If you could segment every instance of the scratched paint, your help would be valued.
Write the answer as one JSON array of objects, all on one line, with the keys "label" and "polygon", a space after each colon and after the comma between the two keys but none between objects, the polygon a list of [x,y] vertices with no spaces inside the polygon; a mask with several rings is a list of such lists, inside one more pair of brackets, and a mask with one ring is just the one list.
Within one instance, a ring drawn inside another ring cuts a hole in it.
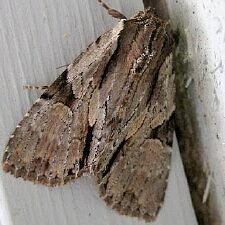
[{"label": "scratched paint", "polygon": [[203,170],[206,176],[212,176],[212,180],[210,187],[207,183],[205,189],[209,189],[210,197],[209,202],[211,213],[215,215],[216,219],[215,224],[225,224],[225,134],[225,72],[224,68],[225,62],[225,31],[224,27],[225,23],[225,2],[217,0],[200,0],[202,1],[188,0],[184,1],[178,0],[174,1],[170,0],[166,0],[169,9],[169,13],[172,25],[174,29],[179,28],[186,42],[187,51],[184,57],[184,64],[187,65],[184,75],[189,84],[187,85],[189,98],[192,106],[196,112],[195,116],[197,130],[193,133],[200,144],[200,148],[196,149],[203,160]]}]

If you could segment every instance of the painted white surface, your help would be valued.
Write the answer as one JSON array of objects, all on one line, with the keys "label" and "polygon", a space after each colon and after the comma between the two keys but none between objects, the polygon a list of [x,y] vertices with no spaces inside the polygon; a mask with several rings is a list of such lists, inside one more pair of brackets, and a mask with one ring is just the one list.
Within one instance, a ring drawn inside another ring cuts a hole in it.
[{"label": "painted white surface", "polygon": [[[22,86],[26,84],[44,85],[52,82],[62,71],[55,68],[69,63],[99,35],[114,25],[117,21],[109,17],[101,7],[95,1],[85,0],[38,0],[22,1],[0,0],[0,108],[0,142],[1,158],[3,148],[6,143],[11,132],[37,97],[39,93],[23,91]],[[110,224],[117,225],[146,224],[142,221],[122,216],[107,208],[102,200],[98,197],[91,179],[86,177],[77,182],[53,189],[23,181],[5,174],[0,169],[0,220],[3,225],[46,225],[50,224],[61,225],[104,225]],[[169,178],[169,183],[166,195],[165,203],[154,225],[197,225],[182,165],[176,141],[175,141],[171,172]],[[141,1],[133,0],[110,0],[109,3],[129,16],[142,7]]]},{"label": "painted white surface", "polygon": [[171,21],[174,28],[179,27],[185,34],[187,41],[187,59],[188,67],[187,76],[191,82],[188,88],[190,88],[190,96],[193,100],[193,104],[197,111],[199,131],[198,137],[203,146],[201,153],[205,161],[206,167],[212,175],[212,181],[210,187],[210,191],[214,200],[215,213],[221,217],[221,220],[214,224],[225,224],[225,66],[225,1],[217,0],[175,0],[167,0]]}]

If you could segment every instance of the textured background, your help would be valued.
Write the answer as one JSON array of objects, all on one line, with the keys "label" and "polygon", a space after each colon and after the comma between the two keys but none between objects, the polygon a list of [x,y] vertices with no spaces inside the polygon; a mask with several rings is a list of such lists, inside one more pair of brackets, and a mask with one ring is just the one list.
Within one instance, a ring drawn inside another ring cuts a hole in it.
[{"label": "textured background", "polygon": [[[177,75],[180,88],[177,93],[179,105],[177,103],[179,120],[179,135],[182,139],[179,146],[182,154],[195,206],[198,214],[199,224],[204,224],[221,225],[225,224],[225,72],[224,68],[225,62],[225,1],[217,0],[164,0],[160,0],[168,10],[172,26],[174,30],[178,29],[180,33],[179,47],[177,51]],[[203,204],[202,200],[208,191],[207,201]]]},{"label": "textured background", "polygon": [[[95,1],[85,0],[38,0],[22,0],[18,1],[0,0],[0,104],[0,146],[1,154],[11,132],[40,93],[24,91],[22,86],[26,84],[42,85],[49,84],[63,71],[55,68],[69,63],[99,35],[114,25],[117,21],[109,17],[106,13]],[[3,225],[45,225],[49,224],[68,225],[90,225],[112,224],[117,225],[145,224],[144,222],[118,215],[113,211],[107,208],[97,195],[91,179],[87,177],[63,187],[53,189],[29,183],[5,174],[0,169],[0,220]],[[196,222],[183,169],[178,150],[175,144],[169,183],[165,203],[157,221],[153,225],[195,225]],[[143,7],[141,1],[133,0],[110,0],[109,3],[129,16]]]}]

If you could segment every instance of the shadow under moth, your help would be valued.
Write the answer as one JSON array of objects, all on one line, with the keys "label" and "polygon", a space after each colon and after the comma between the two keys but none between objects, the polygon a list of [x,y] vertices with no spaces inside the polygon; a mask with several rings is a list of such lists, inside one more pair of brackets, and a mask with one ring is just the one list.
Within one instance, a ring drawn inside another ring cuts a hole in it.
[{"label": "shadow under moth", "polygon": [[18,125],[7,144],[3,158],[3,169],[17,177],[50,186],[61,185],[78,178],[84,174],[88,174],[94,177],[100,195],[109,206],[121,214],[138,217],[148,221],[155,220],[164,198],[170,164],[173,129],[174,94],[175,96],[174,76],[172,72],[172,41],[166,30],[167,22],[163,21],[156,16],[151,9],[142,10],[128,20],[119,12],[110,8],[103,2],[99,1],[107,10],[109,14],[122,20],[113,28],[101,35],[98,39],[88,46],[87,50],[78,56],[33,105],[29,111]]}]

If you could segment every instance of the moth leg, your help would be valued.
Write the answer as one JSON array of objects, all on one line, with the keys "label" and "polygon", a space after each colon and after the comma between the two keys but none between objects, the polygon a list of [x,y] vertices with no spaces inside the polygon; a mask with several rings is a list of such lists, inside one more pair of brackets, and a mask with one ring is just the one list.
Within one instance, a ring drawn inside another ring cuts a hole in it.
[{"label": "moth leg", "polygon": [[117,19],[127,19],[123,14],[118,11],[114,9],[113,9],[103,1],[101,0],[96,0],[104,7],[102,8],[106,9],[109,15]]},{"label": "moth leg", "polygon": [[24,85],[23,88],[25,90],[45,90],[49,88],[49,85],[39,86],[28,85]]},{"label": "moth leg", "polygon": [[[24,85],[23,88],[25,90],[46,90],[51,86],[49,85],[38,86],[30,85]],[[66,67],[70,66],[68,65],[70,64],[67,64],[60,66],[55,69],[60,69]]]},{"label": "moth leg", "polygon": [[64,64],[66,65],[62,65],[56,68],[56,69],[60,69],[66,67],[67,67],[71,64]]}]

